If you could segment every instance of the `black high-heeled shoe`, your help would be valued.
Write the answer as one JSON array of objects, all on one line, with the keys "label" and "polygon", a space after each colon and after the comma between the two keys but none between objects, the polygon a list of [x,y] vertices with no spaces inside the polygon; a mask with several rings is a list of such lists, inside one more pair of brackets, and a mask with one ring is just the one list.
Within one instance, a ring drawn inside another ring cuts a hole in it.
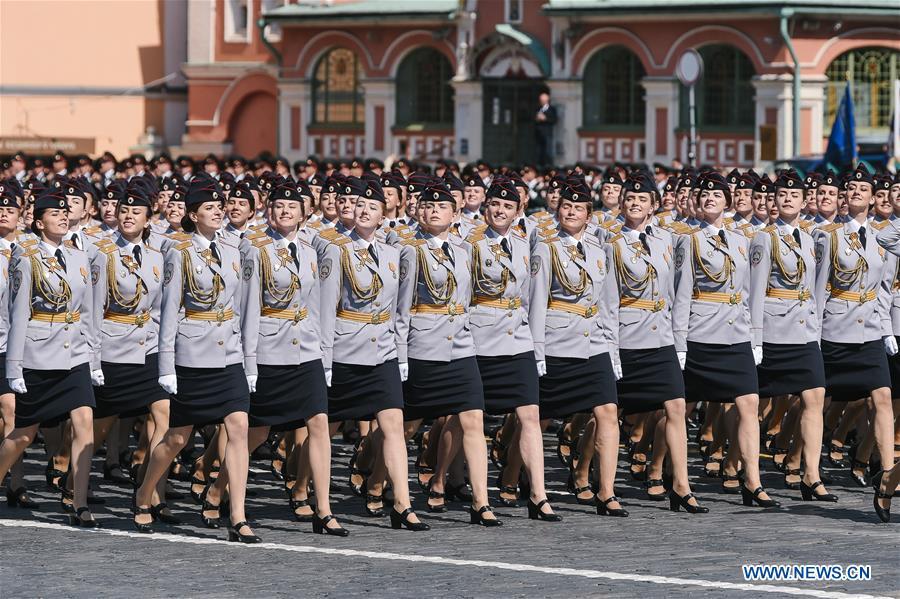
[{"label": "black high-heeled shoe", "polygon": [[334,519],[334,516],[330,514],[325,516],[324,518],[320,518],[317,513],[313,515],[312,526],[314,534],[325,534],[333,536],[344,537],[349,536],[350,532],[339,525],[336,527],[330,528],[326,525]]},{"label": "black high-heeled shoe", "polygon": [[[567,488],[575,497],[578,504],[583,505],[593,505],[594,501],[593,491],[590,485],[579,487],[575,487],[574,475],[571,471],[567,480]],[[592,494],[586,498],[580,497],[581,493],[591,492]]]},{"label": "black high-heeled shoe", "polygon": [[[866,487],[870,485],[866,477],[866,472],[868,471],[869,463],[860,461],[855,458],[855,451],[854,451],[851,458],[850,473],[851,480],[853,480],[856,485],[862,487]],[[858,474],[855,470],[862,470],[862,474]]]},{"label": "black high-heeled shoe", "polygon": [[547,522],[558,522],[562,521],[562,517],[555,513],[547,513],[542,511],[541,507],[546,504],[549,504],[549,500],[545,499],[535,504],[529,499],[527,504],[528,510],[528,517],[532,520],[539,520]]},{"label": "black high-heeled shoe", "polygon": [[493,513],[492,508],[488,505],[486,505],[477,510],[470,506],[469,508],[470,518],[470,524],[478,524],[485,527],[497,527],[502,526],[502,522],[495,518],[489,519],[484,518],[483,514],[490,512]]},{"label": "black high-heeled shoe", "polygon": [[89,508],[85,506],[75,509],[73,513],[69,514],[69,524],[76,527],[93,528],[99,528],[99,523],[91,517],[90,519],[86,519],[82,518],[82,514],[86,513],[91,516]]},{"label": "black high-heeled shoe", "polygon": [[404,527],[412,531],[425,531],[430,530],[430,526],[423,522],[413,522],[409,521],[409,516],[415,513],[411,507],[399,512],[394,508],[391,509],[390,516],[391,526],[393,530],[398,530]]},{"label": "black high-heeled shoe", "polygon": [[40,510],[40,505],[36,502],[30,499],[27,494],[27,490],[24,486],[14,490],[10,489],[6,489],[6,498],[8,507],[20,507],[24,509],[36,510]]},{"label": "black high-heeled shoe", "polygon": [[881,491],[879,486],[876,490],[873,499],[873,505],[876,513],[880,520],[885,523],[890,522],[890,503],[887,508],[883,508],[879,503],[879,499],[892,499],[893,494],[884,493]]},{"label": "black high-heeled shoe", "polygon": [[[634,457],[634,453],[630,457],[629,473],[633,480],[640,481],[645,481],[647,478],[647,472],[648,462],[646,458],[640,459]],[[635,470],[635,467],[644,468],[641,470]]]},{"label": "black high-heeled shoe", "polygon": [[427,486],[427,500],[436,499],[442,500],[441,504],[436,504],[427,503],[427,510],[431,513],[445,513],[448,509],[446,505],[445,494],[441,492],[437,492],[432,489],[432,484],[434,479],[432,479]]},{"label": "black high-heeled shoe", "polygon": [[103,469],[103,479],[106,481],[118,484],[131,485],[135,484],[131,476],[126,475],[125,471],[120,464],[116,463],[114,464],[104,464]]},{"label": "black high-heeled shoe", "polygon": [[254,534],[246,535],[239,533],[240,529],[245,526],[249,528],[249,523],[246,521],[242,521],[232,526],[228,532],[228,542],[238,542],[248,544],[262,543],[262,539],[258,536]]},{"label": "black high-heeled shoe", "polygon": [[[772,446],[772,461],[775,469],[781,472],[785,472],[786,467],[785,462],[789,449]],[[780,455],[785,456],[785,460],[779,462],[774,458]]]},{"label": "black high-heeled shoe", "polygon": [[[138,533],[151,534],[154,532],[152,526],[152,519],[150,523],[138,523],[135,519],[133,523]],[[152,515],[152,507],[145,507],[133,506],[132,510],[135,516],[142,515]]]},{"label": "black high-heeled shoe", "polygon": [[[207,485],[208,485],[209,481],[202,479],[197,478],[194,474],[191,474],[190,481],[190,494],[194,501],[198,504],[202,504],[203,500],[202,498],[203,492]],[[202,488],[199,492],[195,491],[195,487],[199,487],[198,486]]]},{"label": "black high-heeled shoe", "polygon": [[[348,483],[352,493],[357,496],[362,497],[364,494],[364,490],[368,476],[372,473],[361,469],[356,466],[359,451],[357,449],[351,457],[349,464],[350,474],[348,478]],[[354,481],[354,477],[358,477],[362,479],[362,483],[358,484]]]},{"label": "black high-heeled shoe", "polygon": [[[646,492],[646,498],[652,501],[665,501],[667,494],[664,481],[660,479],[648,479],[645,484]],[[664,493],[650,493],[649,489],[654,487],[664,487]]]},{"label": "black high-heeled shoe", "polygon": [[575,453],[577,445],[577,438],[574,442],[571,438],[566,438],[565,427],[566,429],[566,423],[564,422],[557,432],[557,437],[558,441],[556,449],[557,457],[564,466],[570,467],[572,463],[572,455]]},{"label": "black high-heeled shoe", "polygon": [[[835,445],[833,440],[828,443],[828,450],[826,453],[825,459],[831,467],[838,468],[843,468],[847,466],[846,460],[844,458],[846,450],[846,446],[839,446]],[[831,454],[838,454],[842,457],[838,459],[833,458]]]},{"label": "black high-heeled shoe", "polygon": [[[703,468],[703,472],[705,477],[712,478],[721,478],[722,467],[724,459],[720,458],[716,458],[708,457],[705,462]],[[709,466],[712,464],[717,464],[719,468],[711,469]]]},{"label": "black high-heeled shoe", "polygon": [[595,503],[596,507],[596,513],[601,516],[622,517],[628,517],[629,513],[625,508],[610,508],[609,504],[613,502],[617,502],[621,503],[619,499],[614,495],[602,501],[598,496]]},{"label": "black high-heeled shoe", "polygon": [[759,495],[766,491],[764,489],[761,485],[752,491],[742,484],[741,484],[740,489],[743,505],[749,507],[755,503],[761,507],[766,508],[778,507],[779,503],[772,499],[761,499]]},{"label": "black high-heeled shoe", "polygon": [[[517,499],[518,495],[518,488],[514,486],[499,486],[498,502],[505,507],[515,508],[518,507],[518,503]],[[504,493],[508,495],[512,495],[516,497],[516,499],[507,499],[502,496]]]},{"label": "black high-heeled shoe", "polygon": [[[491,443],[489,451],[489,458],[495,467],[502,469],[505,465],[508,448],[500,439],[501,433],[502,435],[503,425],[499,425],[493,432],[491,436]],[[504,423],[506,421],[504,417]]]},{"label": "black high-heeled shoe", "polygon": [[[206,528],[215,529],[220,528],[221,510],[221,502],[219,505],[211,504],[207,499],[207,497],[210,486],[206,486],[201,494],[201,520]],[[208,511],[211,512],[216,512],[217,516],[213,518],[208,518],[203,514]]]},{"label": "black high-heeled shoe", "polygon": [[678,495],[676,491],[673,489],[669,491],[670,509],[671,511],[678,512],[680,508],[684,508],[687,513],[696,514],[708,513],[709,509],[699,504],[699,502],[695,505],[688,503],[691,498],[697,499],[692,493],[682,496]]},{"label": "black high-heeled shoe", "polygon": [[61,491],[61,487],[59,486],[59,482],[66,473],[55,468],[52,459],[47,464],[45,471],[45,477],[48,487],[55,491]]},{"label": "black high-heeled shoe", "polygon": [[838,498],[836,495],[829,493],[818,494],[814,492],[816,488],[823,486],[822,481],[817,481],[809,486],[801,481],[799,487],[803,501],[808,501],[813,500],[825,502],[837,502]]},{"label": "black high-heeled shoe", "polygon": [[[365,512],[371,517],[383,517],[385,514],[383,507],[383,495],[372,495],[366,492],[365,497]],[[378,504],[378,507],[374,509],[370,508],[370,504]]]},{"label": "black high-heeled shoe", "polygon": [[169,513],[164,512],[168,507],[164,501],[155,505],[151,505],[150,512],[154,521],[158,521],[172,525],[180,525],[181,521],[179,518]]},{"label": "black high-heeled shoe", "polygon": [[445,496],[448,501],[458,501],[464,503],[470,503],[473,499],[473,497],[466,482],[461,483],[463,484],[457,485],[445,484]]},{"label": "black high-heeled shoe", "polygon": [[74,497],[73,492],[69,491],[63,486],[61,489],[61,496],[60,501],[63,512],[70,515],[75,513],[74,502]]},{"label": "black high-heeled shoe", "polygon": [[[742,476],[740,474],[732,475],[722,472],[722,492],[726,494],[741,494],[742,482]],[[736,482],[740,485],[730,487],[725,485],[726,482]]]},{"label": "black high-heeled shoe", "polygon": [[289,500],[289,505],[293,514],[294,520],[298,522],[311,522],[314,514],[313,513],[307,514],[298,514],[297,509],[301,507],[306,507],[311,505],[308,499],[296,500],[291,497]]},{"label": "black high-heeled shoe", "polygon": [[800,481],[796,482],[789,482],[787,479],[788,476],[801,476],[801,469],[784,469],[784,484],[787,489],[794,490],[799,490]]}]

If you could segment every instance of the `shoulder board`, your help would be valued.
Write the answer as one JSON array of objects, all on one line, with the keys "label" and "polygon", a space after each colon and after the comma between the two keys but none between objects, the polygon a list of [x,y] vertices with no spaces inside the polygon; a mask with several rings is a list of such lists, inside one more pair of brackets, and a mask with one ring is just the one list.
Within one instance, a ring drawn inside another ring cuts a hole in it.
[{"label": "shoulder board", "polygon": [[410,229],[406,229],[408,230],[396,231],[395,232],[398,236],[403,238],[406,239],[411,238],[415,236],[415,232]]},{"label": "shoulder board", "polygon": [[612,237],[607,240],[607,243],[614,243],[623,238],[623,234],[616,234],[616,235]]},{"label": "shoulder board", "polygon": [[175,247],[176,250],[183,251],[189,248],[192,244],[188,241],[183,241],[185,242],[178,243]]},{"label": "shoulder board", "polygon": [[600,225],[602,228],[609,229],[615,225],[618,221],[615,219],[608,219],[603,222]]},{"label": "shoulder board", "polygon": [[551,219],[547,219],[537,224],[538,228],[545,229],[550,228],[554,228],[556,227],[556,223]]},{"label": "shoulder board", "polygon": [[259,238],[266,237],[266,233],[263,231],[257,231],[252,233],[244,235],[244,239],[251,241]]},{"label": "shoulder board", "polygon": [[592,216],[596,217],[601,220],[603,219],[603,211],[599,210],[596,210],[592,212]]},{"label": "shoulder board", "polygon": [[880,231],[888,225],[889,221],[885,220],[877,223],[872,223],[871,226],[875,229]]},{"label": "shoulder board", "polygon": [[118,247],[114,244],[110,244],[108,245],[100,246],[100,251],[107,254],[112,254],[116,252]]},{"label": "shoulder board", "polygon": [[8,259],[11,257],[11,250],[7,249],[2,249],[4,250],[0,250],[0,255],[2,255]]},{"label": "shoulder board", "polygon": [[332,238],[340,234],[333,228],[328,228],[320,231],[319,236],[323,238],[328,239]]},{"label": "shoulder board", "polygon": [[558,232],[554,229],[545,229],[538,232],[538,234],[542,237],[546,238],[555,236]]},{"label": "shoulder board", "polygon": [[264,228],[269,227],[267,223],[262,223],[251,226],[250,229],[257,231],[261,231],[266,229]]},{"label": "shoulder board", "polygon": [[558,240],[559,238],[555,236],[550,236],[540,240],[541,242],[546,244],[550,244]]},{"label": "shoulder board", "polygon": [[409,238],[411,239],[406,239],[401,242],[401,245],[414,246],[420,246],[426,244],[425,239],[417,238]]},{"label": "shoulder board", "polygon": [[478,234],[483,233],[487,230],[488,226],[486,223],[482,223],[473,228],[471,232],[473,234]]},{"label": "shoulder board", "polygon": [[252,245],[256,247],[263,247],[274,242],[270,237],[266,236],[260,236],[262,237],[257,237],[251,240]]},{"label": "shoulder board", "polygon": [[148,250],[154,251],[158,253],[162,253],[161,252],[160,248],[154,246],[149,244],[150,243],[146,242],[143,245],[144,248]]},{"label": "shoulder board", "polygon": [[93,227],[89,227],[84,230],[85,234],[95,236],[101,233],[102,233],[102,228],[99,226],[95,226]]},{"label": "shoulder board", "polygon": [[539,219],[544,218],[549,216],[549,212],[545,210],[541,210],[529,215],[537,219]]},{"label": "shoulder board", "polygon": [[108,238],[103,238],[93,242],[95,246],[101,247],[108,244],[112,244],[115,245],[113,241]]},{"label": "shoulder board", "polygon": [[474,243],[485,238],[483,233],[472,231],[464,240],[469,243]]},{"label": "shoulder board", "polygon": [[27,237],[27,238],[19,242],[18,242],[20,246],[25,247],[29,247],[38,243],[37,239],[33,237]]},{"label": "shoulder board", "polygon": [[763,229],[764,232],[771,233],[777,231],[777,227],[774,225],[769,225]]},{"label": "shoulder board", "polygon": [[350,238],[338,233],[336,236],[328,240],[330,244],[339,245],[344,245],[351,242]]},{"label": "shoulder board", "polygon": [[608,228],[608,230],[612,233],[618,233],[621,231],[623,224],[621,223],[615,223],[615,224]]},{"label": "shoulder board", "polygon": [[29,257],[38,254],[39,252],[37,248],[34,248],[23,253],[21,257]]},{"label": "shoulder board", "polygon": [[843,223],[832,223],[818,228],[821,230],[825,232],[832,232],[837,230],[843,228]]},{"label": "shoulder board", "polygon": [[525,238],[527,237],[525,233],[523,232],[518,228],[512,228],[512,233],[516,236],[524,239]]},{"label": "shoulder board", "polygon": [[306,226],[314,229],[321,229],[322,225],[320,221],[315,221],[313,222],[308,222],[307,221]]},{"label": "shoulder board", "polygon": [[723,220],[726,225],[730,225],[734,223],[734,218],[732,217],[727,217]]},{"label": "shoulder board", "polygon": [[185,241],[191,239],[191,234],[184,232],[176,232],[168,235],[169,238],[178,241]]}]

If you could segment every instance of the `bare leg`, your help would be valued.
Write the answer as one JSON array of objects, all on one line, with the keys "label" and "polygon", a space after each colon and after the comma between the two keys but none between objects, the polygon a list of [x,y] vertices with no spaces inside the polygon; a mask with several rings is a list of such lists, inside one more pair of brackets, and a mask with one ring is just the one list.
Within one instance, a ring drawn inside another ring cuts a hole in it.
[{"label": "bare leg", "polygon": [[73,410],[70,414],[73,430],[72,447],[71,451],[74,491],[73,504],[76,509],[87,506],[87,502],[91,460],[93,453],[93,422],[92,409],[86,405]]},{"label": "bare leg", "polygon": [[[803,482],[810,486],[814,483],[821,480],[819,469],[823,431],[823,414],[825,398],[825,388],[818,387],[813,389],[805,390],[801,394],[800,436],[802,440],[802,454],[805,465],[805,471],[803,477]],[[827,493],[823,485],[821,488],[823,493]]]},{"label": "bare leg", "polygon": [[[598,465],[600,486],[597,496],[601,502],[615,495],[614,484],[618,454],[619,430],[616,404],[611,403],[594,407],[593,411],[595,426],[595,437],[594,451]],[[618,509],[622,506],[617,502],[608,502],[607,507],[613,509]]]}]

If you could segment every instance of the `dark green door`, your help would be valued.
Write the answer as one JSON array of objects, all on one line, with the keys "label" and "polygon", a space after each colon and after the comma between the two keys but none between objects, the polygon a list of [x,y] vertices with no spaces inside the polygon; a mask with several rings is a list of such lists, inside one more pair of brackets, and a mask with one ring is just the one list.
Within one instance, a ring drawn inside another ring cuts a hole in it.
[{"label": "dark green door", "polygon": [[517,164],[535,161],[534,118],[538,108],[538,95],[547,88],[542,82],[530,80],[498,80],[488,79],[483,81],[483,145],[482,158],[493,164]]}]

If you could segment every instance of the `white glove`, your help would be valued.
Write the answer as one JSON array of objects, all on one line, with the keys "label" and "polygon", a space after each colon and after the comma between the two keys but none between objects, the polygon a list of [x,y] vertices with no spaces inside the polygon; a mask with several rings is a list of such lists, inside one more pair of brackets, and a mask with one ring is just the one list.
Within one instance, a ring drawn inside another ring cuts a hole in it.
[{"label": "white glove", "polygon": [[613,362],[612,367],[613,373],[617,382],[623,378],[623,372],[621,364]]},{"label": "white glove", "polygon": [[409,374],[409,367],[408,363],[399,363],[398,367],[399,367],[401,382],[407,381]]},{"label": "white glove", "polygon": [[680,367],[682,371],[685,369],[687,352],[681,351],[677,351],[677,356]]},{"label": "white glove", "polygon": [[101,369],[91,370],[91,380],[93,386],[99,387],[104,385],[105,381],[103,373]]},{"label": "white glove", "polygon": [[173,395],[177,394],[177,375],[165,375],[158,378],[158,384],[168,393]]},{"label": "white glove", "polygon": [[898,344],[895,336],[891,335],[889,336],[885,336],[883,340],[886,352],[888,356],[895,356],[898,352]]},{"label": "white glove", "polygon": [[753,346],[752,350],[754,362],[756,366],[759,366],[763,360],[763,350],[762,346]]},{"label": "white glove", "polygon": [[246,375],[248,386],[250,393],[256,393],[256,388],[258,377],[258,375]]},{"label": "white glove", "polygon": [[328,368],[324,370],[326,385],[327,387],[331,387],[332,383],[332,368]]},{"label": "white glove", "polygon": [[10,388],[17,394],[27,394],[27,389],[23,378],[16,378],[14,379],[7,379]]},{"label": "white glove", "polygon": [[547,374],[546,360],[537,360],[536,362],[537,370],[539,377],[542,377]]}]

